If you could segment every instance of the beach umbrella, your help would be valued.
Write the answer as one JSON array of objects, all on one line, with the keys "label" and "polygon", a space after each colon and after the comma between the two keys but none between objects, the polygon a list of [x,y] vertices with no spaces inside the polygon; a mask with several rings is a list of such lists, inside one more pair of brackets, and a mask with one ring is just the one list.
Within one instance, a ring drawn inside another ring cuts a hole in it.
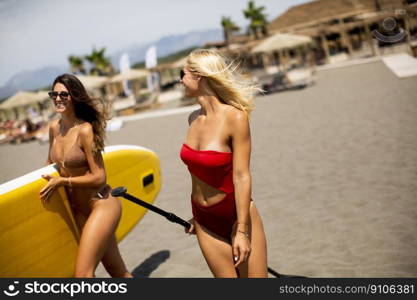
[{"label": "beach umbrella", "polygon": [[266,52],[279,51],[279,50],[295,48],[299,46],[310,44],[313,42],[312,38],[307,36],[291,34],[276,34],[269,37],[260,43],[251,50],[252,53]]},{"label": "beach umbrella", "polygon": [[24,106],[38,103],[48,99],[48,95],[46,91],[35,92],[19,91],[11,97],[7,99],[3,102],[0,105],[0,109],[10,109]]},{"label": "beach umbrella", "polygon": [[129,81],[135,79],[144,78],[142,77],[147,77],[149,73],[147,70],[141,69],[130,69],[116,75],[111,78],[110,82],[118,82]]},{"label": "beach umbrella", "polygon": [[109,77],[105,76],[92,76],[80,75],[76,75],[76,76],[81,82],[87,90],[90,90],[100,88],[104,86],[109,80]]}]

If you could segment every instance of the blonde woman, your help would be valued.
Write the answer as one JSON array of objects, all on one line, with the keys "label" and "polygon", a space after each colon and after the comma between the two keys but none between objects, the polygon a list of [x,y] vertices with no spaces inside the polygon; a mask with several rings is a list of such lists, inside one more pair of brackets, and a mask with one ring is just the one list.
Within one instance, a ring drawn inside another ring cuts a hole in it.
[{"label": "blonde woman", "polygon": [[74,75],[64,74],[57,77],[53,84],[53,90],[49,94],[54,103],[56,112],[60,114],[61,118],[50,126],[49,137],[50,145],[48,155],[47,164],[56,163],[59,169],[60,176],[54,177],[47,175],[42,176],[49,181],[40,193],[41,200],[46,204],[53,191],[60,186],[64,186],[67,192],[75,218],[80,229],[81,233],[75,267],[75,277],[94,277],[95,270],[100,261],[112,277],[132,277],[126,268],[120,254],[115,236],[115,231],[121,216],[121,205],[120,200],[110,195],[111,187],[106,184],[106,176],[101,152],[104,148],[104,140],[106,121],[106,112],[99,106],[97,101],[90,98],[81,82]]},{"label": "blonde woman", "polygon": [[193,225],[187,233],[195,233],[204,257],[214,276],[231,278],[238,277],[267,277],[267,252],[266,239],[261,218],[255,205],[251,198],[251,183],[250,164],[251,142],[249,123],[249,114],[253,108],[252,99],[257,91],[257,87],[239,80],[233,66],[226,63],[224,58],[215,50],[195,50],[188,56],[186,65],[181,72],[181,82],[185,88],[186,97],[197,98],[200,108],[189,115],[189,129],[180,153],[181,157],[191,173],[192,185],[191,201],[193,217],[190,221]]}]

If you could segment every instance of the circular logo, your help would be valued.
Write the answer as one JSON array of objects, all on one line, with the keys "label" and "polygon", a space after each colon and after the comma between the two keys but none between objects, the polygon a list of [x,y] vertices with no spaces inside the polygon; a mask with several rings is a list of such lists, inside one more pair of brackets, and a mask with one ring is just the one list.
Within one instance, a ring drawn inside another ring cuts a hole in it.
[{"label": "circular logo", "polygon": [[385,19],[384,19],[382,23],[383,28],[387,31],[393,31],[396,27],[397,23],[395,19],[393,17],[389,17]]},{"label": "circular logo", "polygon": [[14,281],[14,284],[10,284],[8,287],[8,289],[3,291],[5,295],[12,297],[17,295],[21,292],[18,290],[16,290],[15,284],[16,286],[19,282],[18,281]]},{"label": "circular logo", "polygon": [[395,43],[401,41],[406,37],[406,33],[403,28],[399,27],[397,20],[393,17],[386,17],[381,23],[380,21],[379,27],[377,30],[373,30],[372,33],[375,38],[380,41],[386,43]]}]

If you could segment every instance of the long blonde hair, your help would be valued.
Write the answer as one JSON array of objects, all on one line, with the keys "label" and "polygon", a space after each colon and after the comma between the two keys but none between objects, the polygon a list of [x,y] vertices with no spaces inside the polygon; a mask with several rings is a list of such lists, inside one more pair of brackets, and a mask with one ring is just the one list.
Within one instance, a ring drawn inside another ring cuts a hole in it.
[{"label": "long blonde hair", "polygon": [[242,79],[241,75],[237,70],[238,65],[233,61],[230,63],[226,63],[226,58],[221,55],[218,51],[209,49],[196,49],[189,54],[186,63],[186,68],[190,71],[198,75],[206,78],[209,89],[216,94],[219,99],[225,103],[235,107],[243,111],[249,116],[250,112],[254,109],[253,99],[256,93],[260,90],[257,85]]}]

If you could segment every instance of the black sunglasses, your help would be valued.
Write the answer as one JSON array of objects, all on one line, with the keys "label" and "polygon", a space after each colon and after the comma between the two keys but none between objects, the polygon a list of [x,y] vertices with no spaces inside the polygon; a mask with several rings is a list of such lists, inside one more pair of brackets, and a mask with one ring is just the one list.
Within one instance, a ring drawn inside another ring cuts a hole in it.
[{"label": "black sunglasses", "polygon": [[68,92],[64,91],[60,92],[60,93],[53,91],[52,91],[48,93],[49,97],[54,100],[56,100],[58,96],[63,100],[67,100],[70,95]]},{"label": "black sunglasses", "polygon": [[185,75],[185,74],[184,70],[180,70],[180,79],[182,80]]}]

